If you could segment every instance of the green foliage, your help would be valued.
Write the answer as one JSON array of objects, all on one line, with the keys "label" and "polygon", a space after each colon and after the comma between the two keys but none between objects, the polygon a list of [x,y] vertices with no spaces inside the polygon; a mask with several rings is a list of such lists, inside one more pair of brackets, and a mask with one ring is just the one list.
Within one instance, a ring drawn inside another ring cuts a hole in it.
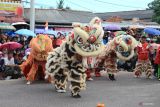
[{"label": "green foliage", "polygon": [[70,10],[72,9],[68,6],[66,6],[66,9]]},{"label": "green foliage", "polygon": [[68,6],[64,7],[64,0],[59,0],[57,3],[57,9],[66,9],[70,10],[72,9]]},{"label": "green foliage", "polygon": [[156,0],[152,1],[152,2],[148,4],[149,9],[150,9],[154,10],[154,14],[152,19],[154,19],[152,20],[160,24],[160,0]]},{"label": "green foliage", "polygon": [[63,9],[64,7],[64,0],[59,0],[57,3],[57,9]]}]

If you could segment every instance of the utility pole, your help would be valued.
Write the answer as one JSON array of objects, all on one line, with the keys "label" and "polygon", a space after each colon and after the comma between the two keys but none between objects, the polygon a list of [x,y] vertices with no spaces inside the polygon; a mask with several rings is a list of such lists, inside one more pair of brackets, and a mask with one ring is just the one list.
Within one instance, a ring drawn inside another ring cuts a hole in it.
[{"label": "utility pole", "polygon": [[34,32],[35,26],[35,0],[29,0],[31,1],[30,4],[30,30]]}]

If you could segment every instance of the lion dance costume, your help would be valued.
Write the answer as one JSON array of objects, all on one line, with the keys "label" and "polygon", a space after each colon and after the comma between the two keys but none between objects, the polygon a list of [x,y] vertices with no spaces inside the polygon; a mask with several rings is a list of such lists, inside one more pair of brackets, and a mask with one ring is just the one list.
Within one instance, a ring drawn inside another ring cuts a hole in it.
[{"label": "lion dance costume", "polygon": [[[98,57],[91,59],[94,61],[91,63],[96,62],[97,64],[98,65],[95,67],[100,67],[101,65],[102,69],[103,67],[105,71],[107,71],[110,80],[115,80],[114,73],[115,75],[118,71],[117,66],[117,59],[119,59],[123,61],[127,61],[131,59],[135,54],[134,49],[137,47],[138,43],[135,38],[129,35],[125,34],[124,35],[120,35],[116,37],[114,37],[114,39],[109,41],[105,46],[105,48],[101,54]],[[91,77],[90,73],[91,73],[88,69],[87,72],[87,78],[90,78]],[[97,59],[95,60],[92,59]]]},{"label": "lion dance costume", "polygon": [[120,35],[116,37],[112,40],[106,44],[105,49],[101,55],[99,57],[100,62],[103,62],[103,64],[102,64],[105,69],[105,71],[107,71],[110,80],[115,80],[114,73],[115,75],[118,71],[117,66],[117,59],[119,59],[123,61],[127,61],[131,59],[135,54],[134,49],[137,47],[138,43],[135,38],[129,35],[125,34],[126,35]]},{"label": "lion dance costume", "polygon": [[135,71],[134,69],[135,75],[136,77],[140,77],[142,74],[142,72],[145,72],[147,78],[151,78],[149,77],[151,76],[153,71],[154,71],[152,68],[151,61],[150,63],[149,56],[149,48],[150,48],[149,44],[145,42],[145,43],[142,44],[142,43],[139,44],[137,48],[138,58],[138,62],[137,60]]},{"label": "lion dance costume", "polygon": [[99,55],[103,50],[104,49],[102,44],[101,43],[101,39],[102,39],[101,35],[103,35],[103,30],[102,28],[100,19],[96,17],[97,18],[92,19],[90,23],[86,25],[82,25],[81,23],[73,23],[73,33],[69,36],[67,41],[63,43],[62,44],[61,46],[57,48],[52,52],[49,55],[47,59],[46,70],[46,79],[49,75],[54,78],[54,82],[55,88],[57,92],[65,92],[67,85],[67,81],[69,81],[71,82],[70,86],[71,92],[72,97],[76,98],[80,98],[79,92],[84,89],[85,89],[86,85],[86,78],[85,69],[86,71],[85,65],[86,57],[95,56]]},{"label": "lion dance costume", "polygon": [[33,38],[30,43],[30,46],[31,50],[30,54],[28,58],[25,62],[20,65],[20,67],[22,71],[22,72],[26,78],[28,82],[26,83],[29,84],[36,79],[37,75],[37,74],[41,74],[38,76],[42,76],[40,78],[44,79],[45,75],[45,68],[46,60],[48,55],[48,51],[49,52],[53,51],[52,44],[52,42],[50,38],[46,35],[37,35],[37,37]]}]

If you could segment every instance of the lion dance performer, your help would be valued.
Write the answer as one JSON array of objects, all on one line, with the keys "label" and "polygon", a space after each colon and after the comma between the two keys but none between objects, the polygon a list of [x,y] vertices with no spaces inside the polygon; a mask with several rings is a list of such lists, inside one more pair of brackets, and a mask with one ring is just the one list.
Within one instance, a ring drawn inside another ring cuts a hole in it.
[{"label": "lion dance performer", "polygon": [[95,56],[99,55],[103,50],[104,49],[102,44],[101,43],[101,38],[102,40],[101,34],[102,36],[103,30],[101,25],[101,21],[100,19],[96,17],[97,18],[92,19],[90,23],[86,25],[84,25],[80,23],[73,23],[73,33],[71,34],[66,42],[62,43],[62,45],[54,50],[54,51],[50,53],[47,59],[46,70],[46,78],[50,75],[54,78],[54,82],[55,88],[57,92],[66,92],[67,82],[68,81],[69,81],[71,82],[70,86],[71,92],[72,97],[76,98],[80,98],[81,97],[79,93],[82,89],[85,89],[86,85],[86,76],[85,72],[86,70],[85,66],[86,60],[87,58],[85,57]]},{"label": "lion dance performer", "polygon": [[46,60],[48,55],[48,51],[49,52],[53,51],[52,44],[52,42],[50,38],[46,35],[37,35],[37,37],[33,38],[30,43],[30,46],[31,50],[30,54],[28,58],[25,62],[20,65],[20,67],[22,71],[22,72],[26,78],[27,82],[28,85],[32,83],[36,78],[39,73],[40,78],[44,79],[45,75],[45,68]]},{"label": "lion dance performer", "polygon": [[145,72],[147,78],[150,78],[152,74],[152,73],[154,70],[152,68],[151,61],[150,63],[149,57],[150,47],[148,43],[146,42],[146,38],[147,37],[143,36],[142,35],[141,42],[138,46],[137,48],[138,58],[138,62],[137,60],[135,71],[134,69],[135,75],[136,77],[140,77],[142,74],[142,72]]},{"label": "lion dance performer", "polygon": [[125,34],[124,35],[120,35],[116,37],[114,37],[114,39],[107,43],[105,49],[101,55],[99,57],[99,62],[101,62],[105,70],[106,72],[107,70],[108,75],[110,80],[115,80],[115,75],[118,71],[117,66],[117,59],[119,59],[123,61],[127,61],[131,59],[135,54],[134,48],[135,49],[137,47],[138,43],[135,38],[129,35]]}]

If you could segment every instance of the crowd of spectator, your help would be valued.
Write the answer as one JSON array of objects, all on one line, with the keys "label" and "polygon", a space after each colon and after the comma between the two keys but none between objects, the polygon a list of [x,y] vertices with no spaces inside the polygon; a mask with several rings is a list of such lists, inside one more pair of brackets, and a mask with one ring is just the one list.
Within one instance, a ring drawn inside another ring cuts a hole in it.
[{"label": "crowd of spectator", "polygon": [[[28,37],[21,35],[10,36],[5,34],[0,34],[0,44],[3,44],[9,42],[16,42],[21,44],[22,46],[22,48],[13,50],[9,50],[5,49],[0,50],[0,79],[12,79],[17,78],[21,76],[20,70],[18,66],[18,65],[22,64],[22,62],[26,60],[27,57],[25,56],[29,55],[29,52],[24,51],[27,50],[29,48],[29,44],[31,40],[34,37],[30,36]],[[61,45],[62,41],[65,41],[65,36],[67,36],[63,34],[59,32],[58,31],[57,35],[50,35],[48,36],[52,39],[53,43],[53,47],[55,48]]]}]

